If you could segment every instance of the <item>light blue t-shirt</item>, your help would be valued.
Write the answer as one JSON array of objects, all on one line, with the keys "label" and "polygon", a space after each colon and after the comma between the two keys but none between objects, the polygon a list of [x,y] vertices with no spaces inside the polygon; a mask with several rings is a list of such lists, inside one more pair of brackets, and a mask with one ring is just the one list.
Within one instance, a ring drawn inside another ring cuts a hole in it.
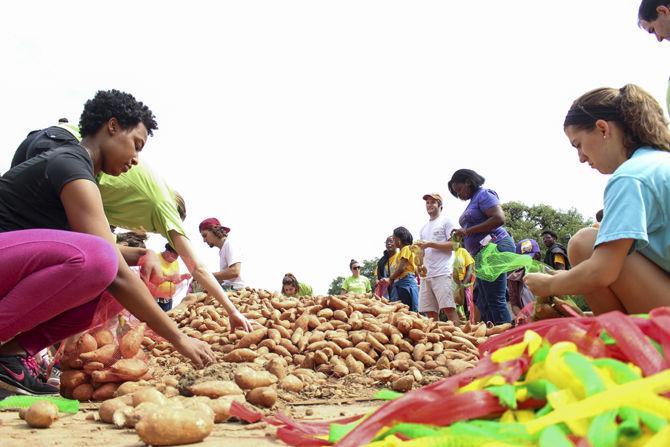
[{"label": "light blue t-shirt", "polygon": [[596,241],[596,246],[605,242],[624,239],[634,239],[634,249],[666,271],[670,273],[670,152],[646,148],[638,148],[632,156],[618,168],[608,182],[604,194],[604,217]]}]

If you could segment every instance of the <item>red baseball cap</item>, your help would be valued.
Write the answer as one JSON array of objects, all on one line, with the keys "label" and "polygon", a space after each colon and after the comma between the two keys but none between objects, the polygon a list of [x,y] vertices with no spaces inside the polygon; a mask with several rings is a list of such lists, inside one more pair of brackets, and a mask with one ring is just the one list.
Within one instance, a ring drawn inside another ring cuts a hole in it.
[{"label": "red baseball cap", "polygon": [[221,225],[220,221],[216,218],[212,217],[210,218],[204,219],[199,225],[199,231],[201,232],[205,230],[208,230],[215,226],[221,226],[227,234],[231,231],[230,228]]}]

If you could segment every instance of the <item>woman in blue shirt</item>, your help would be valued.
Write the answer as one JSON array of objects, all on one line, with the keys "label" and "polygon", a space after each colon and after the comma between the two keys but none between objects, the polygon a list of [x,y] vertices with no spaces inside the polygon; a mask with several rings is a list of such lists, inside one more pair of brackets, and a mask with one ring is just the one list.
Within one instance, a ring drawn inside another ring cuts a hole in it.
[{"label": "woman in blue shirt", "polygon": [[547,296],[573,294],[583,294],[592,310],[597,314],[617,310],[628,313],[648,312],[656,307],[670,305],[670,159],[670,132],[661,107],[653,97],[636,85],[628,84],[620,89],[602,88],[586,93],[573,103],[565,118],[564,130],[572,145],[576,149],[581,163],[586,163],[603,174],[613,174],[606,186],[604,196],[604,217],[599,229],[589,228],[581,230],[572,238],[568,246],[568,256],[574,268],[553,276],[542,274],[528,274],[525,281],[536,296]]},{"label": "woman in blue shirt", "polygon": [[[463,237],[465,249],[479,262],[476,256],[487,240],[497,244],[498,250],[502,252],[515,252],[515,245],[513,239],[503,226],[505,219],[499,198],[496,192],[482,187],[486,179],[471,169],[458,169],[453,175],[448,184],[449,191],[456,197],[469,202],[459,221],[462,228],[455,231]],[[475,303],[480,312],[483,321],[490,321],[496,324],[508,323],[512,320],[506,298],[507,284],[507,274],[503,273],[493,281],[489,282],[478,278],[475,284]]]}]

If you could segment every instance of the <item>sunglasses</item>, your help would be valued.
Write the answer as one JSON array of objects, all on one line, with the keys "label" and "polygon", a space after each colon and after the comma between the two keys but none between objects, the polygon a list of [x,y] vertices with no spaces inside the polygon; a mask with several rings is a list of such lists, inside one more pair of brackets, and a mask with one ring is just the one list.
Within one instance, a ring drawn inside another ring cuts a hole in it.
[{"label": "sunglasses", "polygon": [[362,268],[359,266],[355,266],[351,268],[355,270],[359,270]]}]

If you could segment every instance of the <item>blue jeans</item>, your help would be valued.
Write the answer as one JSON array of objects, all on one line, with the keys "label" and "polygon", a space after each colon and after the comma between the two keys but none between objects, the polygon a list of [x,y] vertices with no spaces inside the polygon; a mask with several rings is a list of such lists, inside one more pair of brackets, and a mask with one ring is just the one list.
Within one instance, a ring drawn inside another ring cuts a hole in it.
[{"label": "blue jeans", "polygon": [[407,276],[394,282],[393,286],[390,292],[390,301],[399,301],[409,306],[411,311],[418,312],[418,304],[419,288],[414,274],[408,274]]},{"label": "blue jeans", "polygon": [[[503,273],[495,280],[490,282],[477,278],[475,285],[475,303],[480,312],[482,321],[490,321],[496,324],[508,323],[512,321],[506,297],[507,287],[507,273]],[[512,237],[508,236],[496,242],[499,252],[515,252],[515,245]]]}]

